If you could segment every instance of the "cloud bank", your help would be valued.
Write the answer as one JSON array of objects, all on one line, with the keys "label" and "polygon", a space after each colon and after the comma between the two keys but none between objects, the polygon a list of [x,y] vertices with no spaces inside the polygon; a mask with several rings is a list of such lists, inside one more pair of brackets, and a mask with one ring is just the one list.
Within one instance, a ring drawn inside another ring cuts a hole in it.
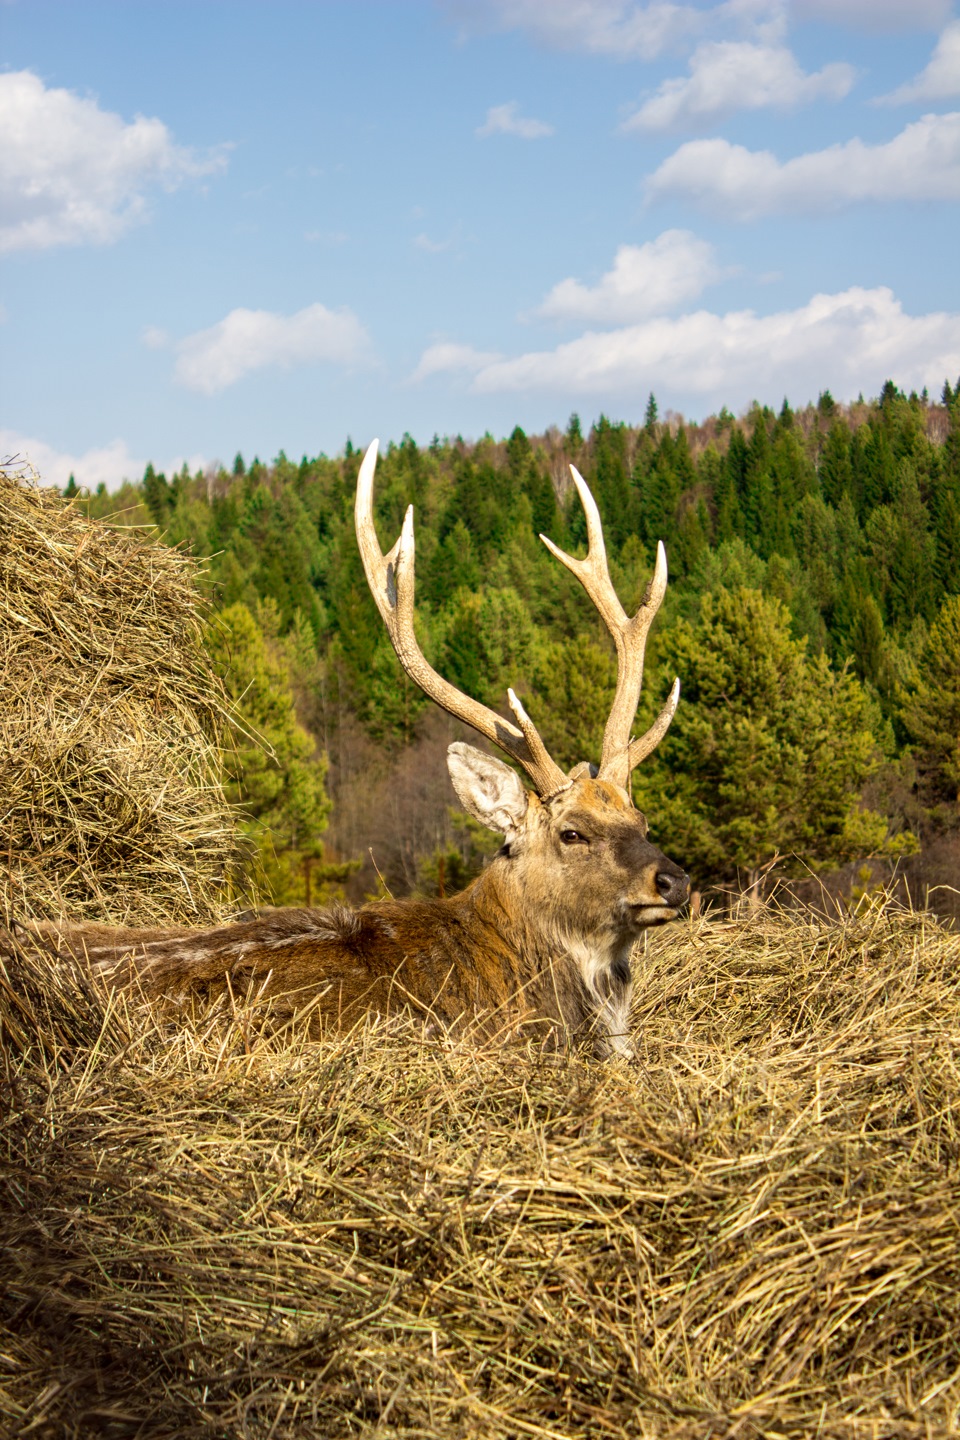
[{"label": "cloud bank", "polygon": [[[61,451],[42,440],[10,429],[2,429],[0,433],[0,458],[7,459],[15,457],[34,466],[43,484],[63,489],[73,474],[77,485],[93,491],[102,483],[112,492],[125,480],[140,480],[144,471],[147,461],[134,455],[125,441],[119,438],[80,453]],[[166,464],[166,473],[174,473],[180,469],[185,459],[191,472],[204,468],[206,462],[203,456],[195,455],[190,457],[176,456]]]},{"label": "cloud bank", "polygon": [[[470,390],[482,394],[553,391],[570,396],[641,397],[652,391],[700,398],[707,407],[748,403],[753,397],[782,393],[801,401],[828,387],[840,399],[871,387],[877,393],[885,378],[895,376],[900,384],[938,391],[945,377],[960,374],[960,314],[943,312],[910,317],[890,289],[852,287],[840,293],[815,295],[806,305],[761,317],[750,309],[722,314],[701,310],[674,318],[660,317],[610,331],[590,331],[551,350],[534,351],[512,358],[490,358],[475,352]],[[458,369],[466,369],[470,347],[449,347],[459,351]],[[444,368],[441,355],[435,352],[430,363],[431,374]]]},{"label": "cloud bank", "polygon": [[138,116],[130,123],[66,89],[49,89],[29,70],[0,75],[0,224],[0,253],[85,243],[104,244],[114,241],[147,214],[147,192],[157,187],[172,191],[185,180],[214,173],[226,166],[225,148],[203,155],[175,145],[166,126],[158,119]]},{"label": "cloud bank", "polygon": [[871,145],[858,138],[782,162],[769,151],[754,151],[720,138],[687,142],[665,160],[647,181],[648,198],[679,195],[695,200],[707,208],[744,221],[776,213],[833,211],[863,201],[960,200],[960,112],[940,115],[927,115],[909,125],[889,142]]},{"label": "cloud bank", "polygon": [[209,396],[221,392],[255,370],[271,367],[287,368],[326,361],[352,368],[371,361],[372,347],[368,333],[351,310],[332,311],[318,302],[288,316],[264,310],[236,308],[215,325],[186,337],[177,344],[176,380],[187,388]]}]

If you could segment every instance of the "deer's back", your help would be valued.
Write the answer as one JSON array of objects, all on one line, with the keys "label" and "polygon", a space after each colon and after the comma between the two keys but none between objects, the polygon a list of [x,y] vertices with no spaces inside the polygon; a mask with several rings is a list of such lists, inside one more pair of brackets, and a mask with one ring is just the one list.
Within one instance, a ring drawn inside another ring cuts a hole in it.
[{"label": "deer's back", "polygon": [[470,901],[458,896],[448,901],[411,900],[374,902],[355,911],[338,906],[327,909],[282,909],[215,929],[137,931],[90,925],[40,928],[47,942],[80,956],[115,983],[136,988],[152,999],[178,998],[190,994],[213,997],[228,991],[238,998],[251,993],[276,1000],[282,1012],[309,1008],[319,1021],[347,1027],[368,1013],[388,1015],[406,1008],[447,1030],[468,1019],[493,1033],[531,1021],[534,1015],[549,1023],[565,1016],[555,973],[545,978],[543,965],[522,946],[506,938],[503,927],[483,921]]}]

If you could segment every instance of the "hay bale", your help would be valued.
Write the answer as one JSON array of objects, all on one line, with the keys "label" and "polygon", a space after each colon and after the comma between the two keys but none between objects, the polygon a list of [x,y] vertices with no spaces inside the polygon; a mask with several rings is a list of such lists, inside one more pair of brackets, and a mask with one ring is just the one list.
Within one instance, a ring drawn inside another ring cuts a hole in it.
[{"label": "hay bale", "polygon": [[0,877],[0,902],[7,917],[93,919],[131,923],[205,923],[220,920],[229,905],[224,876],[234,845],[234,823],[221,786],[219,749],[227,703],[201,646],[202,601],[196,586],[197,564],[182,552],[92,520],[21,468],[0,468]]},{"label": "hay bale", "polygon": [[[678,926],[654,936],[636,967],[640,1063],[632,1066],[424,1041],[416,1029],[375,1023],[312,1045],[295,1026],[274,1035],[249,1020],[256,997],[185,1015],[176,1027],[124,1022],[102,996],[100,1028],[84,977],[64,978],[56,1007],[0,1008],[16,1105],[0,1128],[0,1432],[27,1436],[193,1436],[219,1440],[324,1440],[328,1437],[650,1440],[808,1440],[926,1440],[958,1433],[960,1397],[960,933],[894,909],[831,925],[766,914],[744,924]],[[16,993],[43,987],[44,957],[20,953],[9,973]]]}]

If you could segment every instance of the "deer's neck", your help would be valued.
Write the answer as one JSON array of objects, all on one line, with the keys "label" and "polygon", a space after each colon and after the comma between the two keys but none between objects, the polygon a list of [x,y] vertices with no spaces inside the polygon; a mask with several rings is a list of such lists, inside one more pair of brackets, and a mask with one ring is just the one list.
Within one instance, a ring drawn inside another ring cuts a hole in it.
[{"label": "deer's neck", "polygon": [[630,960],[632,940],[613,927],[587,932],[577,928],[552,904],[549,893],[539,893],[509,860],[497,858],[455,903],[467,906],[476,923],[510,953],[519,975],[546,1011],[555,1000],[559,1018],[573,1032],[593,1031],[601,1053],[633,1054],[628,1022],[632,983]]}]

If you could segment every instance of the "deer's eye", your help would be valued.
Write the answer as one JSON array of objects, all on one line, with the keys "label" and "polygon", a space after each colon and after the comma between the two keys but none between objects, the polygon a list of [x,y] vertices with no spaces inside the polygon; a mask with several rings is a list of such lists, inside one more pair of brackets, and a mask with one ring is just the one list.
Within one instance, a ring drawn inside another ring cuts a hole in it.
[{"label": "deer's eye", "polygon": [[566,845],[585,845],[589,844],[588,839],[578,831],[571,829],[565,829],[560,832],[560,840]]}]

